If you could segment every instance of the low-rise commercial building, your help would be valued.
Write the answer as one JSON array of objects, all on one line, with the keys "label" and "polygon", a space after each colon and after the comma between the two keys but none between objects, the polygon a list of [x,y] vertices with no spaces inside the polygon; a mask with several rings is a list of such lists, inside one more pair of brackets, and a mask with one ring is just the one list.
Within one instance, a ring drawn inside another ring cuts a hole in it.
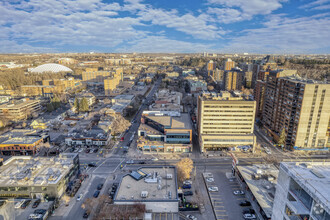
[{"label": "low-rise commercial building", "polygon": [[145,204],[147,210],[158,213],[178,213],[179,201],[177,190],[178,189],[176,168],[172,166],[168,166],[166,167],[155,167],[141,168],[136,171],[132,171],[132,173],[125,175],[121,180],[120,184],[116,193],[113,200],[115,205],[127,205],[131,204],[140,203]]},{"label": "low-rise commercial building", "polygon": [[39,113],[41,109],[40,102],[39,100],[33,100],[26,98],[18,100],[14,100],[11,102],[0,105],[0,118],[3,118],[7,120],[14,121],[20,121],[28,118],[32,116],[34,113],[37,114]]},{"label": "low-rise commercial building", "polygon": [[256,142],[256,138],[254,134],[255,108],[256,106],[255,101],[251,100],[247,97],[241,96],[236,96],[228,92],[215,93],[203,92],[198,98],[197,118],[198,130],[198,134],[201,152],[204,152],[210,150],[220,150],[243,145],[249,145],[253,147]]},{"label": "low-rise commercial building", "polygon": [[272,164],[258,164],[256,165],[246,166],[242,166],[238,165],[235,169],[235,173],[240,184],[245,191],[246,195],[251,202],[253,208],[258,216],[258,220],[259,219],[271,220],[274,198],[275,194],[278,175],[279,171],[277,167]]},{"label": "low-rise commercial building", "polygon": [[143,112],[140,126],[138,130],[138,134],[139,138],[137,144],[138,149],[139,149],[146,153],[170,153],[174,152],[179,153],[188,153],[192,151],[192,128],[190,119],[189,115],[185,113],[181,113],[179,116],[161,115],[158,113],[147,112]]},{"label": "low-rise commercial building", "polygon": [[1,135],[0,138],[0,151],[1,155],[33,155],[37,152],[37,148],[40,144],[49,140],[49,136],[47,134],[40,132],[35,131],[37,130],[23,129],[15,129]]},{"label": "low-rise commercial building", "polygon": [[175,111],[182,112],[183,110],[183,106],[181,105],[182,97],[183,96],[182,93],[168,90],[169,89],[161,89],[163,90],[159,90],[156,94],[156,98],[155,103],[149,106],[149,110],[151,111],[155,110],[160,111]]},{"label": "low-rise commercial building", "polygon": [[79,101],[80,103],[81,101],[81,99],[85,98],[87,101],[89,107],[95,104],[96,100],[95,96],[91,93],[86,93],[79,95],[76,97]]},{"label": "low-rise commercial building", "polygon": [[67,184],[74,175],[78,174],[79,168],[79,159],[78,154],[61,153],[58,157],[36,157],[26,156],[12,157],[5,161],[0,168],[0,197],[5,198],[15,197],[26,198],[34,198],[49,199],[60,198],[66,190]]},{"label": "low-rise commercial building", "polygon": [[302,219],[325,220],[330,219],[330,190],[329,186],[330,178],[330,162],[282,162],[280,166],[272,214],[272,220],[281,220]]},{"label": "low-rise commercial building", "polygon": [[71,147],[80,146],[85,146],[90,147],[97,146],[99,147],[108,145],[110,141],[111,137],[111,136],[110,132],[107,132],[101,128],[92,128],[92,129],[86,132],[78,130],[76,130],[68,134],[69,135],[65,138],[65,142],[67,146],[73,146]]}]

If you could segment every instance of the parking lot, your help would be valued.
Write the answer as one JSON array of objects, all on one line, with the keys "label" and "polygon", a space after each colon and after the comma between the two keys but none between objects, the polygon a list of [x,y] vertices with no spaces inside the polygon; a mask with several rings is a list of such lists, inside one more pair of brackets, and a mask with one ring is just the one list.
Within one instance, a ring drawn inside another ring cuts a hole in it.
[{"label": "parking lot", "polygon": [[223,170],[215,170],[210,173],[203,173],[203,176],[206,188],[213,187],[209,190],[209,198],[212,204],[213,210],[217,220],[223,219],[234,220],[244,219],[243,216],[243,209],[248,207],[243,207],[239,205],[241,201],[242,202],[246,200],[245,195],[234,195],[233,191],[241,191],[240,186],[236,179],[237,178],[232,178],[231,173],[227,171]]}]

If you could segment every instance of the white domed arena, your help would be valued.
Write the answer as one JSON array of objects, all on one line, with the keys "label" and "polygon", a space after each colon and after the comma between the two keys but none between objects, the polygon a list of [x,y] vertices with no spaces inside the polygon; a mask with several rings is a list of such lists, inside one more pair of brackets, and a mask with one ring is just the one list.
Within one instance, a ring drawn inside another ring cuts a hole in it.
[{"label": "white domed arena", "polygon": [[50,64],[44,64],[32,69],[30,72],[33,73],[39,73],[50,72],[54,73],[63,72],[72,72],[74,71],[65,66],[58,64],[52,63],[48,63]]}]

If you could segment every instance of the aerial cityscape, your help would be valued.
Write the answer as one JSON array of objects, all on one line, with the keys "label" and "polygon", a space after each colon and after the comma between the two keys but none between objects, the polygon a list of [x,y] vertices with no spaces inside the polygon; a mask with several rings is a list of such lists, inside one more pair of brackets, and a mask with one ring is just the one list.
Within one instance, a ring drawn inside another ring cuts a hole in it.
[{"label": "aerial cityscape", "polygon": [[199,220],[330,220],[330,2],[326,0],[297,1],[275,0],[231,0],[187,0],[177,1],[123,0],[110,1],[94,0],[5,0],[0,2],[0,174],[0,220]]}]

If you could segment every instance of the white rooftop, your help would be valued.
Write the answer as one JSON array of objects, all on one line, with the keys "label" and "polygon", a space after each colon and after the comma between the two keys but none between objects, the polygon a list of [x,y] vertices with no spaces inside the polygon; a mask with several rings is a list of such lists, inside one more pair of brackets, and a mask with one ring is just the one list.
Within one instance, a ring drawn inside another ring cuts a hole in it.
[{"label": "white rooftop", "polygon": [[319,202],[321,202],[324,208],[330,213],[330,162],[281,162],[281,168],[288,173],[288,175],[294,179],[311,197]]}]

